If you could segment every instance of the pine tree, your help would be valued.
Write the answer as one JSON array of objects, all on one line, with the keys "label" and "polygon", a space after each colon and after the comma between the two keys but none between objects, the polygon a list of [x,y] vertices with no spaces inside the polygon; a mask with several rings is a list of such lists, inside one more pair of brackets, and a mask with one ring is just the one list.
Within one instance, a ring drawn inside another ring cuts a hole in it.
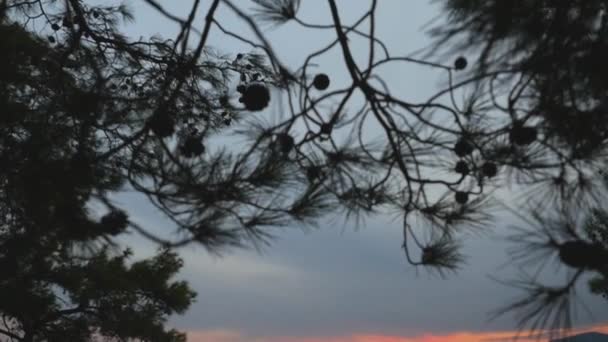
[{"label": "pine tree", "polygon": [[[608,120],[606,115],[608,87],[606,69],[602,65],[608,54],[608,9],[605,1],[499,1],[452,0],[442,2],[444,22],[429,31],[436,40],[432,47],[449,54],[460,53],[477,57],[469,65],[468,77],[475,78],[477,84],[492,85],[489,92],[495,111],[510,119],[510,138],[518,150],[529,155],[527,164],[545,165],[543,171],[528,170],[520,182],[537,194],[528,204],[530,229],[525,229],[513,238],[522,265],[527,266],[541,262],[551,255],[557,255],[563,265],[577,271],[563,287],[548,287],[529,277],[509,283],[527,291],[528,295],[498,313],[519,313],[521,328],[542,329],[549,328],[558,333],[570,325],[574,286],[583,274],[593,273],[597,275],[590,283],[592,291],[599,294],[606,292],[606,272],[608,265],[608,247],[602,238],[605,234],[605,174]],[[541,157],[540,150],[553,150]],[[554,205],[553,212],[545,210]]]}]

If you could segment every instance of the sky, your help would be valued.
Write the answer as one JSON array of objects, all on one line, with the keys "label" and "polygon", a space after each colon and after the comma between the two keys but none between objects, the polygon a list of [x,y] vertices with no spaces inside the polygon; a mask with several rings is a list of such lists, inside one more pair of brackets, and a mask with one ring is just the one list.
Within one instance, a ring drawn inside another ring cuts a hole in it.
[{"label": "sky", "polygon": [[[367,219],[360,229],[354,229],[354,222],[344,222],[341,217],[326,217],[315,231],[305,231],[296,226],[277,231],[278,239],[260,253],[253,250],[231,250],[219,257],[210,254],[200,247],[189,247],[179,252],[186,263],[178,278],[188,280],[199,297],[186,314],[170,318],[170,325],[189,332],[189,342],[426,342],[499,341],[514,334],[515,320],[508,316],[488,323],[488,313],[512,299],[518,293],[490,279],[489,275],[507,278],[516,274],[512,267],[501,267],[507,261],[506,244],[503,239],[514,219],[507,215],[500,216],[492,232],[481,236],[470,236],[466,241],[467,267],[443,280],[407,265],[403,253],[400,221],[393,216],[380,215]],[[423,0],[381,0],[378,5],[377,34],[388,46],[393,54],[406,54],[425,46],[429,42],[421,27],[439,14],[438,7]],[[289,66],[299,66],[309,53],[335,37],[334,31],[311,31],[289,22],[284,26],[263,30],[283,62]],[[403,98],[420,100],[434,93],[442,80],[436,71],[406,64],[398,64],[379,71],[393,93],[403,94]],[[136,21],[125,28],[132,37],[158,35],[173,38],[178,28],[141,0],[132,0],[128,3],[135,10]],[[154,231],[161,231],[170,226],[142,197],[130,193],[119,195],[115,200],[129,208],[133,219]],[[579,296],[592,313],[592,318],[582,310],[578,324],[582,330],[608,331],[608,305],[599,297],[589,296],[582,285]],[[348,84],[348,77],[337,49],[317,60],[317,71],[330,74],[333,88]],[[327,2],[322,0],[303,0],[298,17],[309,23],[326,24],[331,23]],[[207,44],[227,54],[252,51],[213,28]],[[338,2],[343,22],[351,23],[365,11],[370,2],[361,0],[342,0]],[[217,16],[223,25],[247,36],[251,34],[244,23],[237,20],[226,7],[220,6]],[[156,246],[138,236],[127,236],[122,241],[134,247],[137,257],[150,256]],[[172,13],[182,17],[187,15],[191,1],[159,1]],[[368,49],[364,42],[354,40],[351,45],[358,61],[364,61]],[[210,0],[205,0],[195,25],[201,29]],[[279,101],[274,101],[268,110],[255,115],[273,115],[280,110]],[[250,0],[232,1],[246,11],[254,5]]]}]

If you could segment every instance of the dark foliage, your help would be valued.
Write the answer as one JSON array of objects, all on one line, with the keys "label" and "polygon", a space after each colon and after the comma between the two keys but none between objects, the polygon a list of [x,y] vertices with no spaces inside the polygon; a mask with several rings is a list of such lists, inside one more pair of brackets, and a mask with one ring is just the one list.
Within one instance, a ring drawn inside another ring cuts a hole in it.
[{"label": "dark foliage", "polygon": [[[119,115],[130,121],[129,112],[138,106],[137,100],[112,102],[115,94],[103,85],[105,76],[94,72],[104,56],[95,57],[91,46],[54,48],[18,24],[3,17],[0,22],[0,48],[3,52],[1,58],[0,99],[3,109],[1,126],[0,160],[3,166],[0,172],[0,268],[4,272],[0,278],[0,314],[3,320],[0,334],[17,341],[89,341],[94,337],[164,341],[185,341],[185,335],[173,330],[165,330],[164,323],[170,314],[185,312],[195,295],[185,282],[171,281],[181,267],[181,261],[175,253],[163,249],[155,258],[128,264],[129,250],[120,251],[111,238],[126,231],[130,223],[127,212],[108,205],[109,212],[96,219],[88,206],[93,198],[103,199],[106,193],[121,189],[127,180],[124,155],[110,153],[115,147],[98,140],[97,131],[117,138],[113,144],[121,144],[111,115]],[[73,22],[64,18],[62,27],[73,28]]]},{"label": "dark foliage", "polygon": [[[608,87],[607,76],[600,60],[608,56],[608,7],[605,1],[498,1],[455,0],[442,2],[447,19],[430,32],[437,40],[433,47],[452,53],[466,53],[477,56],[467,75],[477,87],[488,87],[488,95],[495,110],[508,118],[509,150],[518,154],[518,169],[527,171],[518,177],[522,186],[530,188],[526,204],[532,213],[537,231],[529,231],[513,239],[519,247],[519,255],[528,262],[534,258],[545,260],[551,252],[562,264],[577,271],[575,276],[561,288],[547,288],[534,279],[511,283],[529,292],[528,296],[500,313],[513,312],[521,316],[521,328],[541,329],[551,328],[553,332],[561,332],[571,324],[570,312],[574,303],[574,285],[581,275],[591,272],[599,275],[590,283],[593,292],[606,293],[607,245],[597,238],[604,227],[600,217],[605,217],[605,175],[608,120],[606,103]],[[484,165],[483,172],[489,176],[497,172],[496,163],[491,170]],[[551,215],[542,210],[554,204],[558,214]],[[590,232],[586,238],[581,226]]]}]

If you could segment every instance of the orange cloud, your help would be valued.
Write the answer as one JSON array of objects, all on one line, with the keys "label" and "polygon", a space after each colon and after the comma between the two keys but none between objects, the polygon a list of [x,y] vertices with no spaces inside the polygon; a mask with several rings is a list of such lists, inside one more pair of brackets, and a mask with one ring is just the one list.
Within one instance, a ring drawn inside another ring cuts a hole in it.
[{"label": "orange cloud", "polygon": [[[512,331],[488,332],[456,332],[448,334],[434,334],[430,333],[417,336],[399,336],[379,335],[359,333],[345,336],[323,337],[287,337],[283,336],[263,337],[254,338],[243,335],[236,331],[224,330],[219,330],[215,331],[192,331],[188,332],[188,342],[504,342],[511,341],[516,334]],[[608,333],[608,325],[597,325],[573,330],[573,334],[589,331]],[[537,341],[534,339],[528,339],[523,336],[517,341],[524,342],[528,342]]]},{"label": "orange cloud", "polygon": [[239,342],[243,341],[242,336],[239,332],[235,331],[225,330],[209,330],[205,331],[187,331],[187,341],[190,342]]}]

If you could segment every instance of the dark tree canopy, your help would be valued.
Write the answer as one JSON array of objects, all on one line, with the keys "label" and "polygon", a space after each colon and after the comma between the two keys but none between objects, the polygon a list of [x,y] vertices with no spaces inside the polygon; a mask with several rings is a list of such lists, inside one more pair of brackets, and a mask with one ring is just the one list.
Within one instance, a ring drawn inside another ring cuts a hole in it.
[{"label": "dark tree canopy", "polygon": [[[606,156],[608,139],[608,75],[604,65],[608,57],[608,3],[604,1],[478,1],[457,0],[442,2],[447,24],[435,27],[431,32],[437,40],[434,46],[450,51],[468,52],[478,57],[471,63],[470,76],[479,83],[491,86],[489,95],[496,109],[511,117],[513,122],[534,132],[543,148],[543,153],[529,159],[528,165],[532,165],[550,156],[555,167],[535,171],[530,168],[527,177],[529,186],[546,183],[531,207],[530,227],[513,238],[523,265],[537,264],[551,255],[557,255],[565,266],[577,270],[569,281],[560,288],[550,288],[529,279],[519,284],[529,295],[501,312],[516,311],[520,313],[520,325],[534,330],[546,327],[559,328],[570,325],[570,310],[573,304],[574,287],[583,274],[596,274],[590,284],[592,291],[605,296],[607,288],[608,250],[606,243]],[[552,213],[544,210],[547,206],[556,210]]]},{"label": "dark tree canopy", "polygon": [[[113,115],[129,115],[126,103],[115,98],[116,92],[99,85],[94,68],[101,58],[83,47],[68,53],[70,47],[58,49],[3,17],[0,23],[0,98],[2,110],[0,157],[1,164],[0,219],[0,314],[3,320],[0,333],[16,341],[90,341],[93,335],[120,339],[135,338],[148,341],[185,341],[185,336],[173,330],[166,331],[163,324],[170,314],[186,312],[195,295],[185,282],[171,280],[183,265],[175,252],[163,249],[156,257],[128,264],[129,250],[119,251],[109,238],[127,230],[128,214],[116,207],[97,219],[92,216],[87,202],[93,197],[119,189],[125,183],[125,177],[115,165],[125,161],[119,156],[99,156],[100,141],[96,140],[96,132],[105,118],[98,118],[100,108],[115,105]],[[107,123],[107,134],[120,134]]]},{"label": "dark tree canopy", "polygon": [[[513,238],[515,263],[556,254],[564,265],[577,271],[562,288],[549,288],[532,280],[517,281],[530,295],[498,312],[518,312],[522,329],[568,328],[571,289],[583,274],[596,274],[590,285],[594,292],[606,292],[607,248],[602,218],[605,213],[608,87],[603,61],[607,60],[606,1],[443,1],[445,22],[430,32],[437,40],[427,58],[394,55],[374,32],[378,0],[370,1],[370,9],[354,24],[342,22],[336,0],[327,0],[332,20],[328,25],[305,22],[298,17],[299,0],[257,0],[251,16],[230,0],[192,1],[188,17],[175,17],[154,0],[141,1],[181,27],[176,37],[132,40],[117,29],[122,20],[128,22],[135,15],[125,6],[95,6],[84,0],[4,0],[0,2],[0,174],[0,265],[7,270],[0,280],[0,313],[7,320],[0,333],[20,341],[89,341],[95,335],[121,339],[136,338],[145,341],[179,341],[185,337],[162,326],[168,314],[185,312],[195,296],[186,283],[170,281],[182,265],[174,249],[195,242],[214,252],[230,246],[257,246],[272,240],[271,228],[293,225],[313,226],[326,214],[341,212],[348,218],[393,212],[403,221],[405,260],[443,275],[463,265],[460,240],[468,232],[489,230],[497,201],[492,192],[512,184],[521,189],[517,212],[527,209],[529,226]],[[261,24],[279,25],[290,21],[307,30],[323,30],[333,40],[308,56],[299,68],[290,70],[261,31]],[[410,99],[393,93],[376,71],[382,66],[412,63],[446,74],[449,84],[428,99]],[[111,196],[126,190],[142,193],[173,225],[165,230],[180,235],[175,241],[155,234],[131,221],[128,209],[115,205]],[[158,257],[128,265],[127,258],[116,246],[115,236],[133,231],[160,245]],[[315,59],[333,49],[339,50],[351,83],[340,89],[332,80],[334,70],[315,71]],[[219,6],[232,11],[251,28],[257,40],[246,39],[214,17]],[[209,34],[222,34],[252,47],[229,57],[207,45]],[[279,95],[288,99],[280,122],[269,122],[264,113]],[[369,41],[368,62],[356,64],[349,40]],[[246,139],[237,149],[210,147],[217,138],[231,135]],[[432,62],[443,48],[449,58]],[[369,126],[382,134],[369,139]],[[355,109],[352,102],[363,99],[364,106]],[[195,22],[196,13],[206,12],[204,19]],[[454,94],[468,91],[461,102]]]}]

